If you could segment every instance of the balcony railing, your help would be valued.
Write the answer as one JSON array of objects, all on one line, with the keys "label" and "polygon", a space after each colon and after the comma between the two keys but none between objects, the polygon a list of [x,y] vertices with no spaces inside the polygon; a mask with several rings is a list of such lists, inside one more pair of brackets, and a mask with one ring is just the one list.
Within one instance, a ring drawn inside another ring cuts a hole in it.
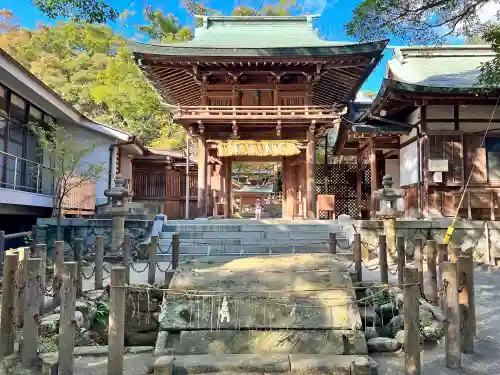
[{"label": "balcony railing", "polygon": [[176,119],[183,120],[213,119],[220,120],[258,120],[262,119],[273,120],[295,120],[322,119],[326,120],[336,118],[341,114],[339,108],[328,106],[179,106],[174,116]]},{"label": "balcony railing", "polygon": [[38,194],[53,195],[55,184],[53,169],[36,162],[1,151],[0,152],[0,187],[15,190],[30,192]]}]

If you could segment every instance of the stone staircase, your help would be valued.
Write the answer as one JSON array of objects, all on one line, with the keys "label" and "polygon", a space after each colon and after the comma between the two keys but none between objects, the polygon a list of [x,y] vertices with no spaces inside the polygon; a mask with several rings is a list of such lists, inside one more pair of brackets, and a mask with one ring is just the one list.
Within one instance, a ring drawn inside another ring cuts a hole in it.
[{"label": "stone staircase", "polygon": [[169,258],[171,253],[172,233],[179,232],[181,259],[186,257],[215,256],[252,256],[270,254],[312,253],[324,253],[328,252],[329,233],[335,233],[339,245],[337,249],[339,253],[343,251],[340,246],[344,247],[348,245],[348,240],[342,227],[337,221],[322,221],[318,220],[304,221],[295,221],[279,219],[271,220],[230,219],[225,220],[198,220],[189,221],[177,220],[168,220],[159,236],[159,243],[161,250],[161,258]]}]

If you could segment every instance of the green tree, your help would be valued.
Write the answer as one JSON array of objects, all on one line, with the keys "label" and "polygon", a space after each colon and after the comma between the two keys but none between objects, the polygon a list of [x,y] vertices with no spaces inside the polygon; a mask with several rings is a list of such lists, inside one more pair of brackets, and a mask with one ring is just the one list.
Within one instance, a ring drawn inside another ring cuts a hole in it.
[{"label": "green tree", "polygon": [[53,168],[52,172],[54,176],[55,184],[55,189],[53,201],[53,209],[52,216],[57,218],[56,239],[62,240],[61,225],[61,220],[63,216],[64,201],[68,198],[70,193],[74,190],[89,182],[97,182],[101,177],[101,175],[104,170],[103,164],[86,163],[85,158],[92,153],[98,145],[93,142],[82,142],[66,131],[62,126],[52,125],[45,128],[34,124],[30,124],[31,130],[37,135],[40,148],[48,155],[52,162]]},{"label": "green tree", "polygon": [[34,74],[76,108],[91,119],[135,133],[146,145],[158,138],[167,137],[171,140],[170,144],[175,148],[183,145],[183,131],[179,126],[172,123],[171,114],[163,105],[160,99],[143,74],[132,60],[130,51],[127,47],[127,41],[106,26],[72,22],[60,22],[54,27],[45,26],[36,30],[14,29],[0,35],[0,47],[12,55]]},{"label": "green tree", "polygon": [[101,0],[32,0],[33,4],[37,6],[42,12],[50,18],[69,18],[75,21],[85,21],[91,23],[104,23],[108,20],[114,21],[118,16],[117,10]]},{"label": "green tree", "polygon": [[[495,52],[500,52],[497,47],[500,43],[500,35],[496,23],[499,19],[495,15],[494,20],[482,22],[480,15],[488,5],[496,4],[496,0],[430,0],[416,1],[404,0],[364,0],[354,8],[352,20],[345,26],[347,34],[362,41],[374,40],[389,37],[394,37],[410,44],[437,45],[444,44],[449,36],[458,36],[479,37],[488,43],[492,44]],[[481,66],[481,73],[478,83],[488,86],[497,86],[500,80],[500,59],[496,59]]]},{"label": "green tree", "polygon": [[184,41],[191,40],[193,37],[192,29],[186,26],[182,26],[177,18],[171,14],[165,15],[160,9],[154,10],[149,6],[144,9],[144,17],[148,24],[136,26],[139,31],[145,34],[157,42],[164,43],[169,43],[179,41]]}]

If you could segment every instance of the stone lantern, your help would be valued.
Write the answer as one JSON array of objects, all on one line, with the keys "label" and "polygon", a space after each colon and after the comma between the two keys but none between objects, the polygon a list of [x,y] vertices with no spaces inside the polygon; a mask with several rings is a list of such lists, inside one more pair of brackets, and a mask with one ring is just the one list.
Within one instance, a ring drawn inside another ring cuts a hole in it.
[{"label": "stone lantern", "polygon": [[124,200],[130,196],[130,191],[125,186],[126,182],[124,178],[121,174],[117,174],[115,178],[114,185],[112,188],[104,191],[104,196],[111,198],[111,206],[108,212],[112,218],[111,246],[110,253],[105,257],[108,258],[119,257],[124,238],[125,226],[125,218],[127,211]]},{"label": "stone lantern", "polygon": [[397,209],[397,200],[404,197],[404,191],[395,189],[393,187],[393,180],[391,175],[384,175],[382,183],[383,188],[374,192],[374,198],[379,200],[380,210],[376,212],[377,219],[384,221],[384,227],[387,243],[387,249],[392,258],[396,253],[396,218],[402,216],[404,212]]}]

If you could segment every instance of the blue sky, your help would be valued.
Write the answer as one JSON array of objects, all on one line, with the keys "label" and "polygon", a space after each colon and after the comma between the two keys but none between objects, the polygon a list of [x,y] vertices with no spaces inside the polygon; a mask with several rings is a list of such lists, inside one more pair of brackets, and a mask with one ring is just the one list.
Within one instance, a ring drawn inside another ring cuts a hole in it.
[{"label": "blue sky", "polygon": [[[349,40],[344,31],[344,25],[351,19],[352,11],[359,0],[297,0],[303,11],[315,14],[322,14],[315,24],[323,38],[328,40],[345,41]],[[181,0],[109,0],[107,1],[121,12],[127,8],[133,15],[126,20],[126,25],[118,21],[114,23],[110,22],[110,26],[127,37],[134,37],[136,33],[132,25],[143,24],[142,10],[145,4],[160,9],[166,13],[172,13],[184,24],[193,24],[192,18],[181,5]],[[56,22],[47,18],[28,0],[0,0],[0,8],[6,8],[13,11],[21,25],[28,28],[34,28],[38,23],[52,24]],[[260,8],[262,4],[274,3],[276,1],[242,0],[206,0],[207,6],[218,10],[224,14],[229,14],[234,7],[244,5]],[[385,53],[384,58],[361,89],[367,90],[378,91],[385,72],[385,65],[392,52],[389,48]],[[391,44],[398,44],[396,40],[391,40]]]}]

